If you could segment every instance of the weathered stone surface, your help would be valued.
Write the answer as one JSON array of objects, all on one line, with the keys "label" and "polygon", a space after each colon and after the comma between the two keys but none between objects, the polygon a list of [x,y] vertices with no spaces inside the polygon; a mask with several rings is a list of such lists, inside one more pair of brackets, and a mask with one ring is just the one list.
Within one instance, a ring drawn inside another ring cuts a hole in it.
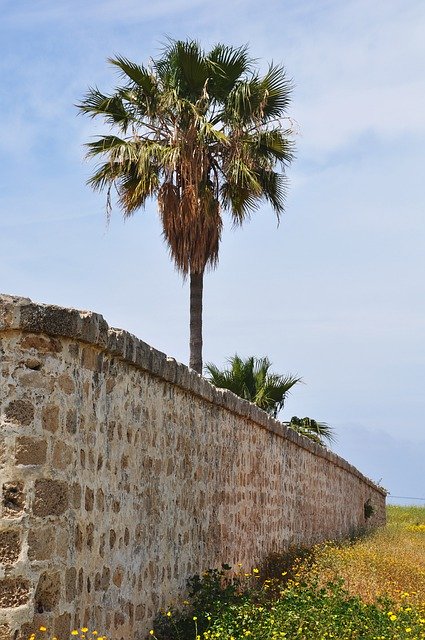
[{"label": "weathered stone surface", "polygon": [[[153,616],[180,593],[190,575],[225,562],[249,566],[288,544],[309,543],[346,535],[359,528],[376,526],[384,520],[385,494],[346,461],[294,433],[257,408],[226,391],[214,389],[202,377],[124,331],[109,329],[100,315],[34,304],[30,300],[0,296],[0,335],[3,355],[0,385],[0,461],[2,480],[0,559],[8,573],[0,588],[4,602],[11,603],[5,618],[14,640],[24,640],[43,623],[60,639],[68,637],[70,624],[80,628],[86,623],[113,638],[143,638]],[[366,522],[364,505],[369,498],[376,511]]]},{"label": "weathered stone surface", "polygon": [[72,602],[76,596],[76,585],[77,571],[75,567],[71,567],[66,570],[65,581],[65,586],[66,598],[67,602]]},{"label": "weathered stone surface", "polygon": [[60,597],[60,573],[55,573],[45,572],[41,574],[38,582],[34,597],[34,601],[35,611],[41,614],[53,611],[58,605]]},{"label": "weathered stone surface", "polygon": [[5,413],[6,419],[17,424],[24,426],[30,425],[32,423],[34,416],[34,406],[29,400],[23,399],[12,400],[5,408]]},{"label": "weathered stone surface", "polygon": [[30,593],[30,585],[29,581],[22,577],[18,577],[16,578],[7,578],[0,580],[0,609],[9,608],[15,608],[28,602]]},{"label": "weathered stone surface", "polygon": [[61,440],[60,442],[56,442],[54,446],[52,459],[53,465],[56,468],[54,469],[63,470],[73,463],[73,448]]},{"label": "weathered stone surface", "polygon": [[85,492],[85,510],[89,512],[93,511],[94,503],[94,493],[92,489],[88,487],[86,487]]},{"label": "weathered stone surface", "polygon": [[47,445],[47,441],[25,436],[23,436],[16,439],[15,461],[17,465],[41,465],[46,461]]},{"label": "weathered stone surface", "polygon": [[46,525],[31,529],[28,533],[28,559],[31,561],[38,561],[47,560],[54,557],[55,546],[56,542],[56,528],[52,526],[47,526]]},{"label": "weathered stone surface", "polygon": [[0,640],[12,640],[12,637],[10,625],[6,623],[2,624],[0,624]]},{"label": "weathered stone surface", "polygon": [[59,640],[64,640],[69,638],[71,629],[71,614],[66,612],[54,619],[53,629],[55,636]]},{"label": "weathered stone surface", "polygon": [[59,405],[46,404],[43,408],[42,413],[42,424],[44,429],[53,433],[55,433],[59,427]]},{"label": "weathered stone surface", "polygon": [[19,516],[24,512],[25,506],[25,498],[23,481],[11,481],[3,484],[2,498],[3,516],[7,518],[14,518]]},{"label": "weathered stone surface", "polygon": [[49,353],[56,353],[60,351],[62,347],[60,341],[56,339],[51,337],[34,334],[32,335],[24,334],[23,338],[20,344],[23,350],[33,350],[37,352],[42,354]]},{"label": "weathered stone surface", "polygon": [[35,481],[35,491],[33,509],[33,515],[42,517],[51,515],[58,516],[64,513],[68,506],[68,486],[64,482],[57,480],[44,478]]},{"label": "weathered stone surface", "polygon": [[20,532],[12,529],[7,529],[0,532],[0,564],[8,566],[15,564],[18,559],[21,550],[20,537]]}]

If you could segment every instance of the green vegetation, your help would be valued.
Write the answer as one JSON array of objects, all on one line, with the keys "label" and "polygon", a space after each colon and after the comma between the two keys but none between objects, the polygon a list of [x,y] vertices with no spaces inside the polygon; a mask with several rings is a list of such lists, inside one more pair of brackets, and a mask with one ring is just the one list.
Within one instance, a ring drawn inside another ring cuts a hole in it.
[{"label": "green vegetation", "polygon": [[[257,358],[253,356],[243,359],[236,354],[228,360],[229,368],[220,370],[216,365],[209,363],[205,367],[209,381],[217,387],[228,389],[240,397],[257,405],[275,418],[284,407],[287,395],[294,385],[302,381],[301,377],[290,375],[279,375],[270,372],[271,363],[267,357]],[[330,442],[334,441],[333,429],[326,423],[316,421],[307,417],[301,419],[295,416],[289,422],[283,423],[302,435],[322,445],[325,441]]]},{"label": "green vegetation", "polygon": [[261,567],[245,574],[240,568],[236,577],[225,564],[221,570],[209,571],[190,581],[188,599],[179,610],[168,610],[158,617],[150,635],[159,640],[272,640],[286,639],[297,640],[397,640],[425,638],[425,508],[388,507],[388,526],[354,542],[324,544],[307,551],[302,549],[296,558],[293,551],[272,557]]},{"label": "green vegetation", "polygon": [[301,381],[300,377],[289,375],[278,375],[270,372],[271,363],[267,357],[262,358],[250,357],[243,359],[236,354],[228,360],[230,368],[221,370],[210,362],[205,367],[210,381],[217,387],[228,389],[240,397],[255,404],[276,418],[283,407],[287,394],[293,386]]},{"label": "green vegetation", "polygon": [[290,100],[291,85],[282,66],[271,64],[264,76],[259,75],[246,47],[236,48],[219,44],[206,54],[195,41],[169,41],[160,57],[145,67],[118,56],[108,61],[120,71],[124,83],[109,96],[92,87],[78,106],[82,113],[102,120],[113,132],[87,144],[89,156],[102,161],[88,182],[96,190],[106,190],[108,213],[111,206],[111,194],[115,188],[120,209],[126,218],[144,206],[149,198],[157,198],[165,240],[176,268],[185,276],[190,275],[190,367],[202,373],[202,311],[203,277],[206,268],[217,266],[222,228],[222,211],[228,210],[235,226],[240,226],[265,199],[278,217],[283,212],[286,183],[284,172],[293,157],[293,145],[288,138],[290,130],[284,127],[286,111]]},{"label": "green vegetation", "polygon": [[333,428],[325,422],[318,422],[315,420],[308,417],[300,418],[293,416],[289,423],[284,423],[289,427],[296,431],[300,434],[310,439],[319,444],[324,445],[326,441],[331,444],[335,439]]}]

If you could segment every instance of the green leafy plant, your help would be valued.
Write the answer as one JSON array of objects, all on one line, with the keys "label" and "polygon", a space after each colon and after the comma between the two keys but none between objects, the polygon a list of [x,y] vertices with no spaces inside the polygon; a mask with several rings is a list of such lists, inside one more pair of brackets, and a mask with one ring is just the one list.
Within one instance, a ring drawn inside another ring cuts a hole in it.
[{"label": "green leafy plant", "polygon": [[335,439],[333,428],[325,422],[319,422],[308,417],[300,418],[293,416],[289,422],[285,423],[290,428],[294,430],[298,433],[312,440],[321,445],[325,445],[325,441],[331,444]]},{"label": "green leafy plant", "polygon": [[209,569],[201,575],[197,574],[190,578],[187,583],[187,599],[181,609],[170,609],[157,615],[154,621],[154,634],[157,640],[185,640],[203,634],[210,625],[212,620],[218,617],[223,607],[241,602],[246,596],[246,589],[242,588],[242,583],[240,578],[230,573],[231,567],[224,563],[220,569]]},{"label": "green leafy plant", "polygon": [[222,370],[212,363],[208,363],[205,367],[209,381],[219,388],[228,389],[240,397],[257,405],[275,418],[283,408],[287,395],[294,385],[302,381],[299,376],[274,374],[270,372],[271,362],[267,357],[259,358],[253,356],[243,359],[236,354],[228,360],[230,367]]}]

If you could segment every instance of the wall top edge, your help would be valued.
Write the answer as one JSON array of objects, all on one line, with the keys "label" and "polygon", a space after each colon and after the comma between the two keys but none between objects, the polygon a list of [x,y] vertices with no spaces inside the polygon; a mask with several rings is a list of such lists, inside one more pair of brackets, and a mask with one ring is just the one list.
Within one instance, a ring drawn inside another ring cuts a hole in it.
[{"label": "wall top edge", "polygon": [[9,331],[19,331],[27,333],[41,333],[56,337],[61,337],[90,344],[142,370],[146,371],[191,393],[247,419],[310,452],[315,455],[326,459],[356,476],[375,490],[386,496],[387,492],[338,455],[298,434],[251,403],[224,389],[217,389],[203,377],[191,369],[152,347],[127,331],[110,327],[101,314],[34,302],[28,298],[4,294],[0,294],[0,334]]}]

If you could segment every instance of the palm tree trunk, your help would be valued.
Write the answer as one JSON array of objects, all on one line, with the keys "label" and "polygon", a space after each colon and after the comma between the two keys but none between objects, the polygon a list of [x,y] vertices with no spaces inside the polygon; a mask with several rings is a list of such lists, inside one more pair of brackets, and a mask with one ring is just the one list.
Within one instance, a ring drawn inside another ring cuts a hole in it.
[{"label": "palm tree trunk", "polygon": [[202,309],[203,283],[204,272],[200,273],[190,273],[190,356],[189,367],[201,374],[202,374]]}]

